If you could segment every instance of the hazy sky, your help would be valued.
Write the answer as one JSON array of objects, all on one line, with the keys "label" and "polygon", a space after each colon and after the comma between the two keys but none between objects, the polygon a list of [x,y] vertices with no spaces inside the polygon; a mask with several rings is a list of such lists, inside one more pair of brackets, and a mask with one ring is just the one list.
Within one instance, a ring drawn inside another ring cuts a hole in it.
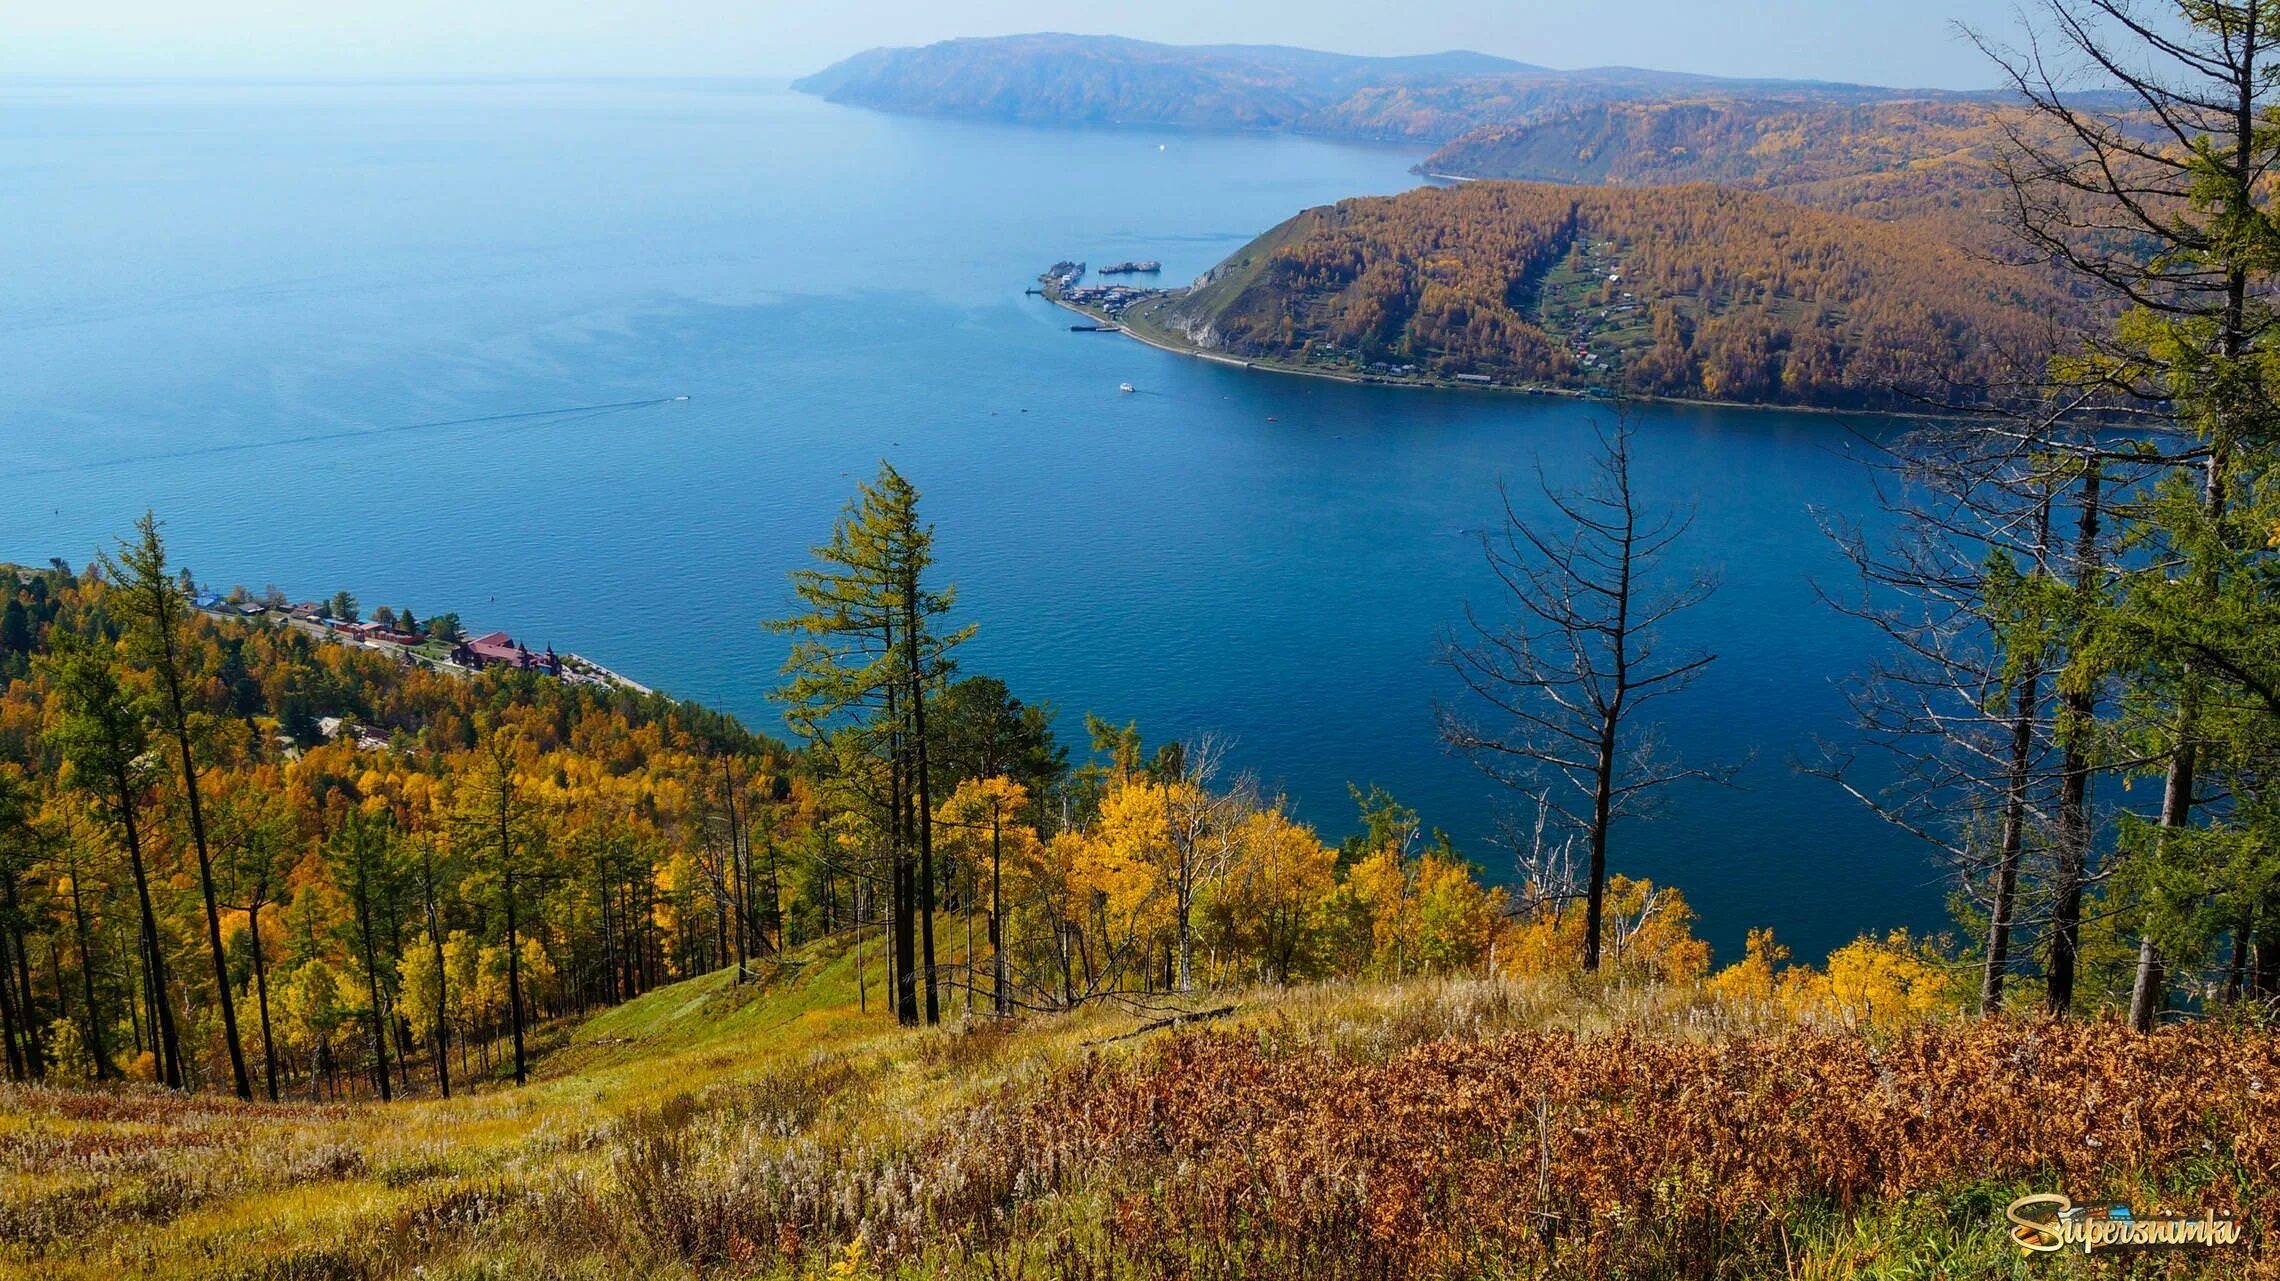
[{"label": "hazy sky", "polygon": [[793,76],[874,44],[918,44],[949,37],[1043,30],[1122,34],[1172,42],[1273,42],[1360,53],[1408,53],[1467,48],[1560,67],[1618,64],[1734,75],[1805,77],[1927,87],[1982,87],[1994,82],[1980,56],[1953,35],[1952,21],[2008,30],[2016,0],[1397,0],[1115,0],[798,0],[160,0],[0,0],[0,75],[452,76],[501,74]]}]

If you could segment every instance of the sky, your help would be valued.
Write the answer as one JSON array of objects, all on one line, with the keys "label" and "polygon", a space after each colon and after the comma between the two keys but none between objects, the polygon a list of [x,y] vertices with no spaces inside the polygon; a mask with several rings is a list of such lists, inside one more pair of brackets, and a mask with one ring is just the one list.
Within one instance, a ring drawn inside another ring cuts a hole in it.
[{"label": "sky", "polygon": [[1558,0],[1070,0],[163,0],[0,0],[0,76],[238,76],[314,78],[513,76],[794,76],[874,45],[924,43],[957,36],[1043,31],[1110,33],[1175,43],[1282,43],[1352,53],[1417,53],[1463,48],[1556,67],[1625,65],[1726,75],[1811,78],[1915,87],[1978,88],[1994,84],[1984,60],[1953,31],[1956,20],[1998,31],[2013,29],[2016,0],[1623,0],[1611,4]]}]

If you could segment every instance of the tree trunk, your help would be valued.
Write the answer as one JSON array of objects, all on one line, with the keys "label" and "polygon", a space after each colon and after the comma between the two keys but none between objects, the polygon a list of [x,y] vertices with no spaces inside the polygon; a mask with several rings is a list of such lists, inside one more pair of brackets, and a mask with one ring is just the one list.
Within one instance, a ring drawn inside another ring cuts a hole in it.
[{"label": "tree trunk", "polygon": [[1609,828],[1611,824],[1614,768],[1618,720],[1615,714],[1604,717],[1595,763],[1593,819],[1589,836],[1589,858],[1583,955],[1583,968],[1588,972],[1596,972],[1600,966]]},{"label": "tree trunk", "polygon": [[270,1102],[277,1102],[279,1098],[278,1074],[266,982],[265,960],[259,933],[258,912],[262,904],[258,896],[248,909],[251,952],[263,1049],[266,1093]]},{"label": "tree trunk", "polygon": [[2009,963],[2009,949],[2028,811],[2036,709],[2040,701],[2040,664],[2030,664],[2017,683],[2005,793],[2005,812],[1998,854],[1979,1004],[1982,1017],[1999,1012]]},{"label": "tree trunk", "polygon": [[929,751],[925,715],[925,682],[918,642],[917,585],[915,578],[906,586],[904,639],[909,671],[913,766],[919,860],[918,868],[925,991],[925,1021],[932,1026],[940,1021],[934,923],[936,904],[932,831]]},{"label": "tree trunk", "polygon": [[365,860],[370,857],[370,851],[359,849],[355,885],[360,934],[365,956],[370,1006],[370,1027],[379,1096],[384,1103],[393,1100],[388,1057],[387,1016],[380,983],[372,928],[367,875]]},{"label": "tree trunk", "polygon": [[131,872],[137,890],[145,952],[146,979],[152,999],[152,1019],[155,1029],[163,1082],[171,1088],[183,1089],[184,1081],[176,1030],[166,995],[166,976],[163,954],[140,844],[139,827],[134,813],[132,783],[122,772],[113,779],[119,794],[122,833],[128,849]]},{"label": "tree trunk", "polygon": [[210,953],[217,985],[217,998],[237,1097],[249,1101],[254,1097],[237,1025],[232,988],[219,924],[218,907],[202,809],[200,779],[195,764],[179,670],[169,623],[166,627],[164,669],[191,830],[197,858]]},{"label": "tree trunk", "polygon": [[502,862],[504,909],[507,938],[507,953],[515,1083],[519,1086],[527,1083],[524,1007],[519,977],[519,936],[514,873],[511,852],[511,835],[508,815],[502,806],[499,822],[499,836]]},{"label": "tree trunk", "polygon": [[[898,1021],[907,1026],[916,1026],[921,1019],[917,990],[917,954],[913,870],[909,853],[908,759],[903,733],[891,727],[888,736],[889,776],[889,846],[892,871],[893,961],[894,1002]],[[884,698],[888,726],[896,727],[900,692],[891,681]]]},{"label": "tree trunk", "polygon": [[109,1058],[104,1020],[100,1011],[93,974],[94,966],[90,945],[88,922],[83,902],[81,879],[76,861],[71,868],[71,902],[74,924],[75,945],[79,955],[84,1001],[88,1012],[89,1038],[97,1081],[108,1079],[117,1074]]},{"label": "tree trunk", "polygon": [[[2195,704],[2189,688],[2178,714],[2177,741],[2166,776],[2156,850],[2165,845],[2170,834],[2185,827],[2189,821],[2198,753],[2193,738],[2197,721]],[[2142,1034],[2152,1030],[2168,996],[2164,969],[2151,935],[2141,929],[2129,1014],[2131,1029]],[[2189,671],[2185,676],[2189,683],[2193,677]]]},{"label": "tree trunk", "polygon": [[[2053,882],[2053,910],[2045,1002],[2052,1013],[2064,1017],[2072,1008],[2077,980],[2081,906],[2091,838],[2089,807],[2091,765],[2088,746],[2095,715],[2095,674],[2077,673],[2062,701],[2065,710],[2064,751],[2059,808],[2058,857]],[[2093,457],[2086,462],[2076,554],[2075,596],[2081,613],[2076,627],[2087,629],[2098,586],[2099,562],[2098,543],[2101,509],[2102,461]]]},{"label": "tree trunk", "polygon": [[448,1007],[449,975],[446,965],[440,915],[438,911],[434,890],[433,850],[424,840],[422,846],[423,870],[423,890],[433,963],[437,974],[434,1033],[436,1052],[436,1069],[440,1097],[450,1099]]},{"label": "tree trunk", "polygon": [[45,1074],[45,1057],[41,1043],[36,997],[31,977],[27,947],[21,924],[24,918],[19,904],[15,876],[9,875],[5,882],[5,898],[9,914],[14,923],[9,931],[14,954],[14,979],[18,987],[17,1003],[22,1019],[23,1055],[26,1072],[33,1079],[43,1079]]},{"label": "tree trunk", "polygon": [[742,860],[740,850],[739,821],[731,763],[725,756],[722,762],[722,784],[725,826],[730,844],[723,860],[723,894],[734,915],[734,939],[736,962],[735,982],[742,985],[748,977],[750,949],[747,929],[749,914],[744,907]]},{"label": "tree trunk", "polygon": [[2280,916],[2267,911],[2258,923],[2254,937],[2254,993],[2260,1000],[2280,996]]},{"label": "tree trunk", "polygon": [[[4,973],[0,973],[0,1043],[4,1043],[8,1076],[11,1081],[22,1081],[28,1078],[27,1060],[19,1038],[19,1018],[11,981]],[[4,970],[8,945],[6,935],[0,935],[0,970]]]},{"label": "tree trunk", "polygon": [[1011,996],[1008,984],[1008,967],[1005,949],[1002,892],[1002,826],[993,811],[992,834],[992,880],[988,940],[992,951],[993,981],[993,1008],[1001,1018],[1011,1014]]},{"label": "tree trunk", "polygon": [[2224,1000],[2229,1005],[2239,1002],[2245,994],[2253,945],[2254,910],[2245,908],[2232,931],[2232,947],[2225,988]]},{"label": "tree trunk", "polygon": [[[1999,1012],[2007,974],[2020,865],[2023,856],[2033,770],[2036,717],[2041,704],[2042,663],[2039,656],[2028,661],[2017,678],[2005,786],[2005,809],[1997,862],[1979,1004],[1983,1018]],[[2038,568],[2047,560],[2051,512],[2050,491],[2046,485],[2036,510],[2035,561]]]}]

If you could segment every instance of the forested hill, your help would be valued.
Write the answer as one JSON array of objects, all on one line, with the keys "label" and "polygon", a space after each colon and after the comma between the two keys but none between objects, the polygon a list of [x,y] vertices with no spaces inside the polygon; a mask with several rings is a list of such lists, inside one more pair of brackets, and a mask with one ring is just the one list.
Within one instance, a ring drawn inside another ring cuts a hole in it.
[{"label": "forested hill", "polygon": [[1133,125],[1209,129],[1267,129],[1439,145],[1487,125],[1526,122],[1540,113],[1584,101],[1663,98],[1718,93],[1801,101],[1869,101],[1893,97],[1892,91],[1812,82],[1746,81],[1626,68],[1560,71],[1465,51],[1406,57],[1364,57],[1271,46],[1171,46],[1115,37],[1040,34],[946,41],[918,48],[881,48],[858,54],[793,85],[832,101],[891,111],[1059,125]]},{"label": "forested hill", "polygon": [[1203,347],[1329,372],[1455,378],[1680,397],[1840,408],[1916,408],[1919,394],[1950,401],[1972,388],[2004,383],[2020,361],[2039,366],[2053,323],[2075,318],[2082,306],[2035,275],[1994,265],[1957,249],[1924,222],[1883,223],[1711,185],[1632,188],[1476,183],[1354,200],[1304,212],[1248,245],[1149,318]]},{"label": "forested hill", "polygon": [[1417,166],[1424,173],[1456,177],[1638,186],[1706,182],[1776,193],[1803,204],[1878,218],[1944,216],[1955,233],[1991,229],[1996,156],[2005,128],[2031,126],[1992,102],[1947,96],[1871,102],[1696,96],[1652,101],[1592,101],[1545,110],[1524,121],[1486,125],[1445,144]]}]

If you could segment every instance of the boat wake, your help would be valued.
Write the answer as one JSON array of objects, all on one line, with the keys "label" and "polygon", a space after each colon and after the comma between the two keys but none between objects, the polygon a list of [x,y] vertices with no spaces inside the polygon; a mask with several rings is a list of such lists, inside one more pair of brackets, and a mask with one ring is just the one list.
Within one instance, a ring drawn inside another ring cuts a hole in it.
[{"label": "boat wake", "polygon": [[157,462],[285,448],[295,446],[398,435],[404,433],[486,425],[553,426],[690,400],[686,394],[648,399],[357,428],[254,441],[223,443],[21,470],[17,475],[30,476],[82,473]]}]

